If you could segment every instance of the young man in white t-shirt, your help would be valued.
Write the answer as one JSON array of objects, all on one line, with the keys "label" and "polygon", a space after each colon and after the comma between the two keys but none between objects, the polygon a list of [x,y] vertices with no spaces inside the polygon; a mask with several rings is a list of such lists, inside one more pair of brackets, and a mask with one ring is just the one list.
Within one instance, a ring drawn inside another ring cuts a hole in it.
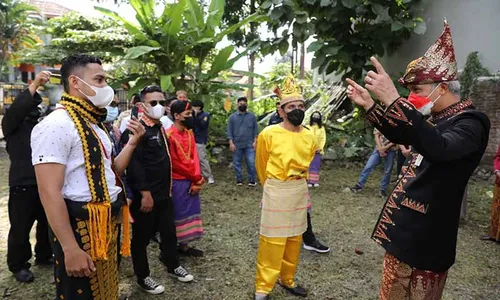
[{"label": "young man in white t-shirt", "polygon": [[[31,136],[32,160],[35,170],[40,197],[51,228],[51,240],[56,264],[55,269],[57,299],[118,299],[117,244],[117,214],[125,203],[121,188],[117,185],[118,177],[125,169],[139,139],[144,133],[144,127],[135,120],[129,121],[128,128],[134,134],[118,156],[113,158],[111,141],[102,124],[106,115],[106,106],[113,100],[114,92],[106,83],[106,76],[99,58],[82,54],[77,54],[64,59],[61,69],[61,75],[65,91],[55,111],[35,127]],[[130,252],[129,247],[123,247],[123,253]],[[124,223],[128,215],[123,213]]]}]

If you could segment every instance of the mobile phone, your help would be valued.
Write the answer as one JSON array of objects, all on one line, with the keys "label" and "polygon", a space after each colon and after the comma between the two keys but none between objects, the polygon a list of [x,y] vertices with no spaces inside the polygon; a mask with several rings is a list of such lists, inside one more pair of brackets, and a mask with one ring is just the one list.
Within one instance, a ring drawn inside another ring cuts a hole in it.
[{"label": "mobile phone", "polygon": [[136,120],[138,120],[138,117],[139,109],[135,104],[131,109],[131,117],[135,117]]},{"label": "mobile phone", "polygon": [[62,75],[58,74],[51,73],[49,80],[49,83],[56,85],[60,85],[62,83],[61,76]]}]

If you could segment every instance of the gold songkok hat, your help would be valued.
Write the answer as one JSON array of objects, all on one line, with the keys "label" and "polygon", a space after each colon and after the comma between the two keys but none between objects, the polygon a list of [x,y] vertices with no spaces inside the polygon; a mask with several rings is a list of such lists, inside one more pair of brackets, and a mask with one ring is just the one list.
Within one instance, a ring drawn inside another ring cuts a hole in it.
[{"label": "gold songkok hat", "polygon": [[291,73],[285,79],[281,85],[281,87],[275,86],[274,92],[280,99],[280,105],[282,106],[290,102],[297,101],[304,101],[304,100],[300,86],[296,83],[295,79]]}]

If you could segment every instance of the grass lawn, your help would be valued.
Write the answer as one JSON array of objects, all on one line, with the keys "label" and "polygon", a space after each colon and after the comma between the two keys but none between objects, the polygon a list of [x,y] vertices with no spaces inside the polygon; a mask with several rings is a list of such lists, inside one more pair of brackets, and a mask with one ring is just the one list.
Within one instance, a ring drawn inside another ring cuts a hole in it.
[{"label": "grass lawn", "polygon": [[[252,299],[258,238],[260,188],[238,187],[234,185],[233,170],[226,167],[213,167],[217,185],[206,187],[202,192],[202,208],[206,237],[195,245],[206,252],[204,258],[183,258],[182,263],[195,277],[196,281],[189,284],[180,283],[166,276],[166,270],[158,260],[159,249],[157,244],[150,245],[150,264],[153,276],[161,281],[166,287],[165,294],[158,296],[148,296],[136,287],[130,259],[123,260],[120,271],[120,288],[122,293],[130,295],[130,299],[189,299],[193,300],[216,299]],[[376,196],[380,175],[380,170],[373,174],[362,194],[344,193],[344,188],[355,184],[361,168],[358,164],[344,167],[331,164],[322,171],[322,186],[312,191],[313,210],[312,214],[314,231],[318,237],[332,248],[332,252],[326,256],[302,251],[297,277],[298,281],[307,287],[310,293],[308,299],[377,299],[382,269],[383,249],[369,238],[384,200]],[[500,245],[488,242],[479,241],[478,237],[488,230],[492,186],[482,181],[472,181],[469,188],[469,211],[468,222],[459,229],[457,262],[450,271],[443,299],[500,299]],[[0,148],[0,254],[2,261],[0,265],[0,294],[7,299],[54,299],[54,289],[51,269],[32,267],[36,278],[33,284],[18,284],[8,271],[5,261],[8,230],[7,197],[8,159]],[[294,299],[277,286],[272,293],[272,299]],[[356,255],[354,248],[360,248],[365,254]]]}]

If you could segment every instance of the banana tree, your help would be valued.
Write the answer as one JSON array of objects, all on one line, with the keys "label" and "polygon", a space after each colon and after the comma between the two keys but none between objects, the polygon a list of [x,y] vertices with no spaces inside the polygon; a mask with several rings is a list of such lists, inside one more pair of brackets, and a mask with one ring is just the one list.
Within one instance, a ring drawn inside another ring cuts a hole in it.
[{"label": "banana tree", "polygon": [[[109,17],[121,22],[128,31],[134,37],[136,46],[128,49],[123,59],[127,61],[139,61],[152,64],[157,68],[153,76],[145,77],[140,74],[131,74],[129,80],[137,82],[131,92],[137,91],[141,86],[155,82],[161,85],[164,90],[170,91],[182,85],[182,80],[177,80],[178,75],[188,75],[194,83],[193,89],[196,94],[202,93],[207,90],[204,86],[218,76],[221,71],[231,68],[236,61],[251,49],[246,49],[234,57],[230,59],[234,49],[232,45],[217,51],[216,46],[224,37],[233,32],[239,27],[252,22],[262,22],[267,17],[255,14],[243,19],[239,23],[227,28],[220,27],[225,4],[225,0],[212,0],[205,14],[197,0],[179,0],[174,4],[165,4],[162,14],[158,16],[155,12],[158,7],[153,0],[130,0],[130,4],[136,13],[136,23],[126,19],[115,12],[101,7],[96,7],[97,10]],[[203,72],[202,67],[209,55],[217,52],[208,72]],[[192,74],[190,73],[186,61],[187,56],[193,58],[197,63]]]}]

